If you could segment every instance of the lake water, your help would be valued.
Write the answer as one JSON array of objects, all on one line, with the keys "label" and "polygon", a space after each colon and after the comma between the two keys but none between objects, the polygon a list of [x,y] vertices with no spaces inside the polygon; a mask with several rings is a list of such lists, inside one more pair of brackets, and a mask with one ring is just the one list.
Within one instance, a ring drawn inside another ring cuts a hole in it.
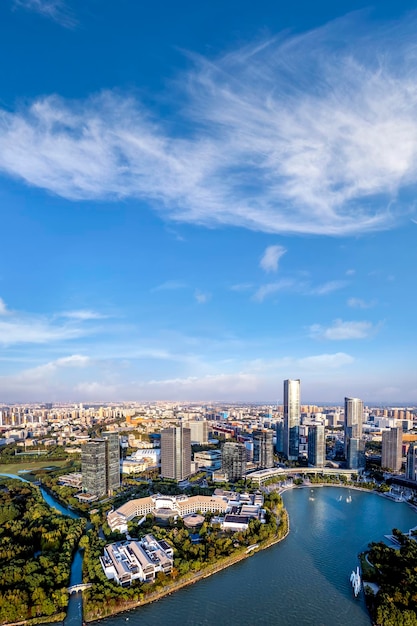
[{"label": "lake water", "polygon": [[368,542],[381,540],[395,527],[405,531],[417,524],[417,514],[405,504],[396,503],[374,494],[339,488],[325,487],[312,490],[307,488],[290,490],[283,495],[290,519],[290,534],[284,541],[225,570],[152,604],[103,620],[103,626],[120,626],[124,625],[151,626],[162,624],[173,626],[247,626],[251,625],[304,626],[369,626],[370,622],[362,595],[356,600],[353,596],[349,581],[350,573],[358,565],[357,554],[367,548]]}]

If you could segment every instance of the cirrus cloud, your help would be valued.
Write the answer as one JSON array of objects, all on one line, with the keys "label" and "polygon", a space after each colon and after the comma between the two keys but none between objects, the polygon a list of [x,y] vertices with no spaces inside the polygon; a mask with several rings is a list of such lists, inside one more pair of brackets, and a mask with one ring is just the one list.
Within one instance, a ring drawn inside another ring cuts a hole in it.
[{"label": "cirrus cloud", "polygon": [[[71,200],[116,200],[125,197],[145,199],[169,219],[210,226],[232,225],[270,233],[309,233],[329,235],[346,235],[390,227],[409,209],[401,197],[417,184],[417,68],[414,51],[415,15],[400,23],[372,29],[362,28],[358,17],[349,17],[301,35],[277,37],[236,50],[213,60],[193,56],[194,69],[178,79],[180,109],[169,126],[135,99],[107,91],[78,103],[55,96],[46,96],[14,111],[0,110],[0,171]],[[17,0],[33,7],[59,7],[59,1]]]}]

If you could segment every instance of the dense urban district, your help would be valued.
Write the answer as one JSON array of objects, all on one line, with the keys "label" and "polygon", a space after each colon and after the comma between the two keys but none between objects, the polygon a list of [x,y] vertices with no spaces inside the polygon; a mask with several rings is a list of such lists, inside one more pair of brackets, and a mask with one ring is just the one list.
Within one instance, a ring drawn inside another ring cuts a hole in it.
[{"label": "dense urban district", "polygon": [[[359,398],[345,398],[342,406],[301,405],[300,380],[284,380],[282,405],[128,403],[103,405],[99,403],[0,406],[0,615],[0,623],[63,621],[70,592],[82,590],[85,622],[150,602],[251,555],[285,538],[290,528],[280,492],[293,487],[331,484],[375,491],[396,501],[417,505],[417,407],[366,407]],[[367,604],[374,622],[382,626],[417,624],[417,547],[412,532],[408,537],[393,529],[394,545],[372,544],[361,560]],[[71,562],[80,550],[83,556],[82,580],[70,584]],[[72,515],[64,515],[45,502],[45,493]]]}]

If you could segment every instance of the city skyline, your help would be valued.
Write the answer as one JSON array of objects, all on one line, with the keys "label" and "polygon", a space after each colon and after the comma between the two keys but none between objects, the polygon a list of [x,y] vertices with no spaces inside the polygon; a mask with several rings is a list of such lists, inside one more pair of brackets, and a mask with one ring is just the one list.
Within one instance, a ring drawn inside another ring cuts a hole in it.
[{"label": "city skyline", "polygon": [[384,0],[372,8],[362,0],[338,2],[297,0],[290,6],[278,6],[273,0],[196,3],[180,0],[173,6],[165,0],[150,6],[78,0],[5,0],[0,7],[0,51],[9,62],[0,69],[0,205],[3,237],[0,270],[0,402],[165,401],[276,402],[282,400],[282,379],[302,379],[305,402],[342,403],[344,397],[361,398],[365,404],[416,405],[417,389],[413,359],[416,346],[414,272],[417,263],[415,190],[417,183],[417,75],[413,53],[417,15],[414,3],[405,0],[399,8]]}]

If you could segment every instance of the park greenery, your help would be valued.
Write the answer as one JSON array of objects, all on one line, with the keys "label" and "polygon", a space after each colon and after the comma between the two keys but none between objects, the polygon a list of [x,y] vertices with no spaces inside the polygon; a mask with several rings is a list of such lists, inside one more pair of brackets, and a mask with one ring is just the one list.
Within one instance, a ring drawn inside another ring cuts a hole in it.
[{"label": "park greenery", "polygon": [[85,617],[89,620],[108,615],[116,611],[153,598],[159,594],[163,594],[206,574],[214,568],[220,569],[244,557],[248,547],[257,545],[258,549],[285,537],[288,531],[288,519],[280,496],[276,492],[266,496],[265,504],[266,514],[265,524],[255,519],[251,520],[247,530],[237,532],[223,531],[218,524],[211,524],[215,513],[207,513],[201,527],[193,533],[188,530],[181,519],[171,521],[165,526],[158,525],[152,515],[148,515],[144,523],[139,527],[134,519],[129,525],[130,537],[139,539],[150,532],[158,539],[164,539],[174,548],[174,565],[171,577],[160,573],[152,584],[134,581],[131,587],[124,588],[107,579],[101,567],[99,559],[107,542],[123,538],[115,534],[109,535],[104,525],[106,540],[100,539],[98,531],[101,519],[98,514],[92,517],[92,521],[95,526],[81,540],[80,545],[85,548],[83,571],[84,581],[93,583],[92,587],[85,593],[84,600]]},{"label": "park greenery", "polygon": [[75,520],[60,514],[45,503],[39,490],[36,486],[14,480],[8,479],[0,482],[0,624],[29,620],[35,623],[55,619],[63,619],[68,600],[67,588],[69,583],[70,569],[73,553],[77,546],[85,526],[85,520]]},{"label": "park greenery", "polygon": [[393,534],[398,543],[398,548],[389,547],[383,542],[369,544],[369,551],[366,556],[366,563],[363,569],[364,578],[370,582],[376,583],[379,589],[375,594],[370,586],[365,587],[367,603],[373,622],[379,626],[417,626],[417,544],[416,540],[403,534],[398,529],[393,529]]}]

